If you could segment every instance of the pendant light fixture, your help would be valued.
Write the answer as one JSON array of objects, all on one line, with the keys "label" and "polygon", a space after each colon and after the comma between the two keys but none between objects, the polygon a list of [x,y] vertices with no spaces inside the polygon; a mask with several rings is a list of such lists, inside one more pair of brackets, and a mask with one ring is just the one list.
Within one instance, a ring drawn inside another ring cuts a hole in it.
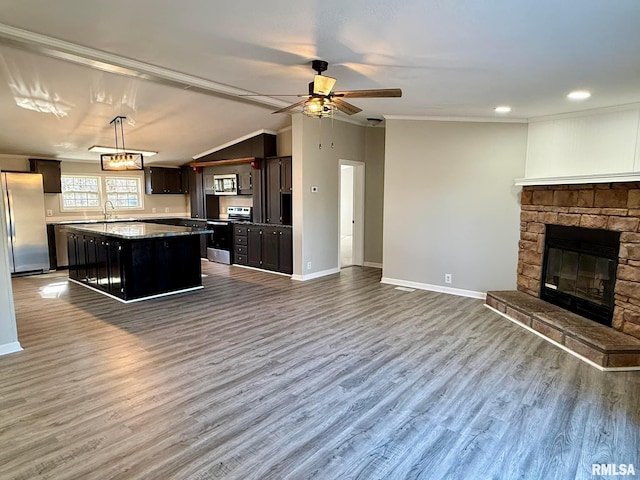
[{"label": "pendant light fixture", "polygon": [[[123,121],[127,118],[124,116],[117,116],[110,122],[114,127],[116,153],[101,155],[101,169],[104,171],[120,171],[143,170],[143,157],[142,153],[127,152],[125,147]],[[118,135],[118,127],[120,130],[122,149],[119,148]]]}]

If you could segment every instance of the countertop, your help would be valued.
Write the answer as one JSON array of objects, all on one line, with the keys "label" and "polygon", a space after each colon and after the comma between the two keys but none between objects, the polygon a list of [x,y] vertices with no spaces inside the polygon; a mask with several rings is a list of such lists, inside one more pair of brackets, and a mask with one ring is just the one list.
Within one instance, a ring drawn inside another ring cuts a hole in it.
[{"label": "countertop", "polygon": [[230,223],[240,225],[249,225],[247,226],[253,225],[261,227],[269,227],[288,228],[292,228],[292,226],[290,225],[285,225],[269,223],[264,223],[245,221],[240,221],[234,220]]},{"label": "countertop", "polygon": [[68,220],[47,222],[48,224],[57,225],[93,224],[100,223],[112,223],[135,222],[148,222],[152,223],[155,221],[172,220],[195,221],[206,221],[206,219],[201,219],[186,217],[171,217],[134,218],[111,218],[106,220],[100,219],[88,219]]},{"label": "countertop", "polygon": [[130,221],[128,222],[115,222],[79,223],[65,224],[68,230],[72,230],[110,236],[125,239],[133,239],[154,238],[187,235],[196,235],[212,233],[212,230],[204,229],[195,229],[191,227],[186,227],[136,221]]}]

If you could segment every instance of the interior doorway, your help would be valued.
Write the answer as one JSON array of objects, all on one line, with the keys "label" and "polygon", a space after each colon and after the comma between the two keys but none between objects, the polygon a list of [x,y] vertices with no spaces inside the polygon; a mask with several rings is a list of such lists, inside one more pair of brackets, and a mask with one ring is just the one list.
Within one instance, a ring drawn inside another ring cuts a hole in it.
[{"label": "interior doorway", "polygon": [[364,265],[364,173],[365,163],[346,160],[340,160],[339,164],[340,172],[340,213],[339,218],[340,224],[339,233],[339,262],[340,268],[356,265],[360,266]]}]

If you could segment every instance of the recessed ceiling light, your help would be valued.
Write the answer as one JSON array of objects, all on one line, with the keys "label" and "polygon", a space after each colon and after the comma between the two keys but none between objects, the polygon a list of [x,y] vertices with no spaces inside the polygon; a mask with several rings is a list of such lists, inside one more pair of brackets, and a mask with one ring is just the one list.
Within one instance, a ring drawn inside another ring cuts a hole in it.
[{"label": "recessed ceiling light", "polygon": [[590,91],[582,90],[571,91],[567,96],[568,98],[574,100],[583,100],[589,98],[591,95]]},{"label": "recessed ceiling light", "polygon": [[498,106],[493,110],[497,113],[508,113],[511,111],[511,107],[509,106]]}]

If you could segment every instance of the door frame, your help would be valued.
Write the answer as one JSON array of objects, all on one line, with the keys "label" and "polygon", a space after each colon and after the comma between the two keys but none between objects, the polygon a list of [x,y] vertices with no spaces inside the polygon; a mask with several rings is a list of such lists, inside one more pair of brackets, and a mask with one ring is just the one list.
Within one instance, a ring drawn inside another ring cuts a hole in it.
[{"label": "door frame", "polygon": [[352,258],[352,265],[357,266],[364,266],[364,238],[365,182],[365,163],[360,161],[355,161],[343,159],[339,159],[338,166],[339,189],[338,202],[338,268],[341,268],[340,255],[340,224],[341,204],[340,197],[342,189],[342,178],[341,167],[345,165],[354,167],[353,182],[354,180],[353,191],[354,196],[353,203],[353,214],[354,218],[353,231]]}]

